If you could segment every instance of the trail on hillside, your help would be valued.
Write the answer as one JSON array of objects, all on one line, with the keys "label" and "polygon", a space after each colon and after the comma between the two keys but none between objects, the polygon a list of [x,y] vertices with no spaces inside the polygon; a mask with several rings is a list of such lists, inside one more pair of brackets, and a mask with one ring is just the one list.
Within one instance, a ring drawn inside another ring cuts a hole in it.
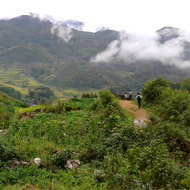
[{"label": "trail on hillside", "polygon": [[134,104],[130,101],[126,100],[120,100],[120,103],[121,107],[122,107],[129,112],[134,116],[134,125],[139,126],[141,126],[146,125],[146,124],[149,120],[149,116],[148,112],[144,109],[142,108],[138,109],[138,106]]}]

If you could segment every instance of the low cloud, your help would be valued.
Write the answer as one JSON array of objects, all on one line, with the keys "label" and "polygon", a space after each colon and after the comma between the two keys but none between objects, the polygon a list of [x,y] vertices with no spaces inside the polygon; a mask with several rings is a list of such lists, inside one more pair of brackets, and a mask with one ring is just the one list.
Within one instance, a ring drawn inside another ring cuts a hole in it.
[{"label": "low cloud", "polygon": [[[170,65],[174,65],[181,68],[190,68],[190,60],[186,59],[186,54],[185,44],[190,43],[190,34],[178,29],[170,28],[169,27],[164,29],[149,36],[141,35],[130,34],[124,31],[120,32],[120,36],[118,40],[112,41],[104,51],[100,52],[94,57],[90,60],[97,63],[99,62],[104,63],[114,62],[116,59],[124,61],[128,63],[132,63],[138,61],[159,61],[165,64]],[[190,47],[189,52],[190,54]],[[163,39],[164,36],[164,41]]]},{"label": "low cloud", "polygon": [[[75,21],[69,20],[62,20],[60,21],[55,19],[53,16],[49,15],[40,15],[32,12],[28,12],[28,15],[33,17],[36,18],[37,18],[41,21],[48,21],[52,23],[52,26],[50,30],[51,34],[54,35],[58,36],[61,39],[68,43],[71,39],[73,37],[72,30],[74,28],[74,24],[76,23],[80,23],[82,26],[82,22]],[[72,26],[73,23],[73,28]]]},{"label": "low cloud", "polygon": [[60,38],[64,40],[64,41],[68,43],[72,37],[72,28],[66,26],[62,26],[62,24],[60,23],[54,23],[51,29],[51,33],[52,35],[56,35]]},{"label": "low cloud", "polygon": [[116,40],[114,41],[108,45],[107,49],[106,50],[101,52],[97,54],[95,58],[91,58],[93,59],[90,61],[95,62],[105,62],[107,63],[112,61],[114,57],[116,57],[119,51],[119,44],[120,44],[118,40]]}]

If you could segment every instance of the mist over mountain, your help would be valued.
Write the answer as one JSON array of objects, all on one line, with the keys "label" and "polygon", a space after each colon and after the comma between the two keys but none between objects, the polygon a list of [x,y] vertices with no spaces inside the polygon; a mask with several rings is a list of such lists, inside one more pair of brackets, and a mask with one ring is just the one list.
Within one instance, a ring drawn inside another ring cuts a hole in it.
[{"label": "mist over mountain", "polygon": [[158,36],[149,38],[141,36],[134,36],[127,33],[104,29],[94,33],[81,31],[85,23],[71,20],[64,22],[52,22],[46,19],[42,20],[37,17],[25,15],[8,20],[0,20],[0,79],[2,83],[7,84],[24,89],[32,88],[39,85],[47,85],[61,89],[65,89],[72,88],[81,90],[106,88],[113,87],[121,87],[139,90],[144,82],[155,77],[162,77],[177,81],[189,76],[188,70],[179,69],[181,67],[188,68],[190,57],[190,44],[186,34],[175,28],[169,27],[162,28],[156,32]]}]

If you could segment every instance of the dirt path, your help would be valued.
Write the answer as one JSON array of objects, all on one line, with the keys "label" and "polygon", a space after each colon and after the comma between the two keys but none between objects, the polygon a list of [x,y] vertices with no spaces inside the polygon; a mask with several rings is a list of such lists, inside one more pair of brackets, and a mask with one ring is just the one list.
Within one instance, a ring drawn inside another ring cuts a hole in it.
[{"label": "dirt path", "polygon": [[142,108],[138,109],[138,106],[134,104],[130,101],[124,100],[120,100],[120,105],[134,116],[134,125],[139,126],[145,125],[146,122],[149,121],[149,115],[147,111]]}]

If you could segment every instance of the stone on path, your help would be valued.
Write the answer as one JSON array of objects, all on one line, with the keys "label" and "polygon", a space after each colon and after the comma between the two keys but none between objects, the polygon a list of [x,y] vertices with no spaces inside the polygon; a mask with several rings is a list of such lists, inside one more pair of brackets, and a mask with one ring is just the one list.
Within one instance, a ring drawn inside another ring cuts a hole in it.
[{"label": "stone on path", "polygon": [[34,160],[34,164],[38,165],[38,167],[41,163],[41,159],[39,158],[35,158]]},{"label": "stone on path", "polygon": [[135,119],[134,121],[134,125],[139,127],[143,127],[147,125],[147,122],[150,120],[146,119]]},{"label": "stone on path", "polygon": [[78,160],[68,160],[66,166],[71,169],[79,168],[80,166],[80,161]]}]

